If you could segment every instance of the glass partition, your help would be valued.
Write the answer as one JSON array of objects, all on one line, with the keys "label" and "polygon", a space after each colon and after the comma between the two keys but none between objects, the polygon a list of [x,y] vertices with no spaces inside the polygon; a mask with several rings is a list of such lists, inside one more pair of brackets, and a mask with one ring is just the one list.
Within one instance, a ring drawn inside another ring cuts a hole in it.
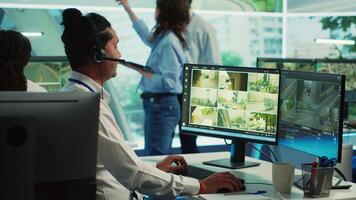
[{"label": "glass partition", "polygon": [[[356,46],[319,45],[313,41],[317,38],[350,39],[355,40],[356,34],[355,5],[352,0],[288,0],[288,5],[283,5],[284,0],[193,0],[192,8],[195,12],[213,25],[217,31],[220,53],[223,64],[227,65],[252,67],[256,66],[256,57],[267,57],[280,58],[284,56],[291,58],[337,58],[341,55],[345,58],[356,59]],[[60,38],[63,28],[60,24],[62,10],[69,6],[76,7],[85,12],[97,12],[105,16],[112,24],[120,39],[118,47],[124,59],[139,63],[144,65],[150,52],[149,48],[145,46],[134,31],[131,23],[125,11],[113,1],[57,0],[50,1],[42,0],[33,0],[29,1],[15,0],[10,3],[4,0],[0,0],[0,29],[15,29],[21,31],[40,31],[45,33],[43,38],[30,38],[33,47],[32,56],[65,56]],[[106,87],[111,94],[114,102],[119,102],[123,109],[124,115],[127,119],[129,132],[125,139],[135,141],[137,149],[143,149],[143,115],[142,104],[137,86],[141,76],[134,71],[123,66],[118,66],[118,77],[109,81]],[[30,65],[26,70],[26,75],[31,79],[43,85],[50,91],[57,91],[63,84],[68,75],[68,66],[64,72],[55,66],[38,67]],[[151,29],[155,25],[154,14],[155,0],[132,0],[131,4],[137,12],[138,16],[144,20]],[[200,137],[197,142],[201,145],[224,144],[221,140]],[[118,122],[123,115],[118,106],[111,106]],[[176,137],[172,146],[179,146],[179,141]],[[324,5],[335,5],[328,7]]]}]

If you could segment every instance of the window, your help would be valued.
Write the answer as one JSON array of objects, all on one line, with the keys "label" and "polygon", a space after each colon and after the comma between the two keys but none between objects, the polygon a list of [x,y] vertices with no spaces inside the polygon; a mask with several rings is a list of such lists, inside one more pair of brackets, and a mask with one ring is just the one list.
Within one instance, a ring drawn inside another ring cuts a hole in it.
[{"label": "window", "polygon": [[[328,1],[329,7],[324,5],[324,0],[305,1],[293,0],[288,0],[288,12],[293,12],[293,15],[282,14],[282,0],[246,0],[242,1],[232,0],[211,0],[211,4],[203,3],[207,0],[194,0],[193,7],[196,13],[212,24],[217,31],[217,36],[223,64],[227,65],[248,66],[255,66],[257,57],[282,57],[282,54],[292,58],[312,58],[337,57],[340,51],[345,58],[356,58],[356,52],[355,47],[343,46],[337,46],[338,50],[333,45],[318,45],[314,43],[314,38],[355,39],[356,28],[354,23],[348,30],[343,30],[341,26],[335,29],[323,29],[323,25],[328,22],[326,18],[331,16],[323,16],[319,13],[317,17],[302,12],[324,12],[333,9],[340,11],[349,11],[354,19],[356,15],[354,12],[355,6],[354,0],[345,0],[343,6],[335,1]],[[109,81],[105,88],[111,93],[113,101],[112,109],[119,122],[126,124],[128,130],[125,138],[136,143],[138,149],[143,149],[143,112],[141,102],[137,88],[140,79],[140,75],[134,71],[123,66],[118,66],[118,77]],[[127,15],[121,8],[120,12],[107,5],[98,5],[101,9],[91,10],[81,10],[85,12],[98,12],[106,17],[112,24],[120,39],[118,47],[125,59],[142,64],[146,61],[151,50],[141,42],[133,28]],[[61,18],[61,10],[53,9],[56,5],[52,5],[51,10],[39,9],[34,9],[38,15],[28,15],[25,22],[36,29],[38,24],[53,22],[53,24],[46,24],[40,29],[50,38],[30,39],[33,46],[33,55],[40,56],[56,55],[54,56],[65,56],[60,38],[62,33]],[[0,9],[0,27],[4,29],[12,29],[23,30],[26,24],[12,23],[18,21],[25,21],[16,19],[31,9],[24,9]],[[155,0],[146,0],[132,2],[139,17],[143,19],[150,28],[155,25],[154,14]],[[55,82],[62,82],[68,75],[68,71],[64,72],[52,66],[52,72],[56,74]],[[222,144],[223,142],[214,138],[205,138],[201,137],[197,140],[200,145],[217,144]],[[119,106],[123,108],[127,122],[120,122]],[[39,73],[35,67],[28,72],[34,76]],[[173,146],[179,146],[179,141],[176,137],[173,142]],[[48,16],[52,18],[46,21],[39,16]],[[283,29],[283,20],[286,20],[287,30]],[[286,48],[282,50],[282,42],[285,38]],[[58,90],[58,85],[49,89],[53,91]],[[73,4],[77,3],[79,9],[81,4],[73,0]],[[284,30],[288,34],[282,39]],[[95,6],[95,2],[90,2],[90,6]],[[50,84],[49,79],[42,82]],[[22,1],[14,0],[15,4]],[[347,17],[343,16],[340,20]],[[62,4],[58,1],[58,5]],[[50,44],[50,48],[46,47]]]}]

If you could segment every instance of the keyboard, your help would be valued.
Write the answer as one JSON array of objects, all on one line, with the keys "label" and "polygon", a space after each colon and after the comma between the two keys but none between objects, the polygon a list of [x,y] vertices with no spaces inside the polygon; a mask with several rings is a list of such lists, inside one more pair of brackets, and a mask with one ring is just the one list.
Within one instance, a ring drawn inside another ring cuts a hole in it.
[{"label": "keyboard", "polygon": [[[350,182],[344,181],[343,180],[333,176],[332,185],[331,189],[347,189],[351,187],[353,185]],[[299,188],[302,189],[303,189],[303,181],[301,180],[302,176],[303,175],[295,175],[294,178],[294,185]]]},{"label": "keyboard", "polygon": [[182,175],[198,179],[203,179],[213,174],[214,173],[216,172],[202,168],[193,166],[192,165],[188,165],[187,168],[187,172],[184,174]]},{"label": "keyboard", "polygon": [[[204,179],[209,176],[216,172],[210,170],[194,166],[190,165],[188,165],[187,167],[187,171],[184,175],[183,173],[182,175],[198,179]],[[238,178],[243,185],[245,182],[245,180],[240,178]]]}]

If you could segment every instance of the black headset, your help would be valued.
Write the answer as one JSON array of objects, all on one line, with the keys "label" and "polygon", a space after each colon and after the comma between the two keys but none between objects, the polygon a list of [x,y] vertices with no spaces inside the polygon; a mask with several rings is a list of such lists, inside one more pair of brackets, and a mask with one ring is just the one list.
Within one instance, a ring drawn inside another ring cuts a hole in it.
[{"label": "black headset", "polygon": [[103,59],[105,56],[105,46],[107,42],[107,38],[109,37],[109,33],[105,32],[100,32],[97,27],[96,25],[90,17],[86,16],[85,18],[87,19],[89,23],[92,27],[95,32],[96,35],[94,36],[93,36],[95,41],[93,49],[93,55],[92,55],[94,62],[99,63],[105,59]]},{"label": "black headset", "polygon": [[94,30],[95,30],[96,34],[94,37],[95,42],[94,46],[93,55],[92,55],[94,62],[99,63],[105,60],[108,61],[120,62],[121,63],[125,62],[125,60],[117,58],[112,57],[108,57],[104,54],[106,54],[105,49],[106,44],[111,36],[111,34],[105,31],[103,32],[99,31],[96,25],[90,17],[86,17],[86,18],[89,22]]}]

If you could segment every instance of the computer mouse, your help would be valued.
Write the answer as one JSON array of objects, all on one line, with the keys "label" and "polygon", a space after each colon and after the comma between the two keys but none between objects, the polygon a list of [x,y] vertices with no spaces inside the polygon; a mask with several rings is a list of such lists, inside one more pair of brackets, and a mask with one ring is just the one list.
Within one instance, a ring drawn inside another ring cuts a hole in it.
[{"label": "computer mouse", "polygon": [[[221,188],[217,190],[217,193],[230,193],[231,191],[227,188]],[[243,184],[240,188],[240,191],[245,191],[246,190],[246,186],[244,185]]]},{"label": "computer mouse", "polygon": [[227,188],[221,188],[217,190],[217,193],[227,193],[232,192]]},{"label": "computer mouse", "polygon": [[238,178],[239,182],[242,184],[246,183],[245,182],[245,180],[241,178]]}]

